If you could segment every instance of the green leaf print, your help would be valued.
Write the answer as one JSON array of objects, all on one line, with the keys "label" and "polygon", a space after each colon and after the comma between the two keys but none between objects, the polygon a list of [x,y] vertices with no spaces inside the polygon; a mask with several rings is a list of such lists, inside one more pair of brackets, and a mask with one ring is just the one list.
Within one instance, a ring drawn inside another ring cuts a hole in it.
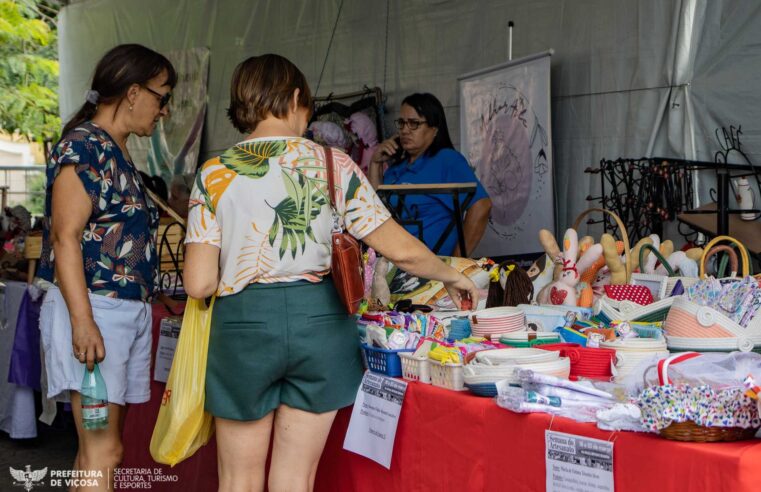
[{"label": "green leaf print", "polygon": [[353,173],[351,178],[347,189],[345,195],[345,200],[347,201],[352,199],[356,197],[357,192],[361,186],[361,182],[357,175]]},{"label": "green leaf print", "polygon": [[200,192],[204,200],[206,208],[208,209],[211,214],[215,214],[216,212],[207,189],[206,190],[203,178],[203,173],[199,171],[196,174],[196,186]]},{"label": "green leaf print", "polygon": [[241,175],[256,179],[263,177],[269,170],[269,159],[284,154],[287,150],[286,142],[282,140],[267,140],[269,141],[246,142],[241,143],[231,148],[220,156],[220,160],[223,165]]},{"label": "green leaf print", "polygon": [[281,245],[279,249],[280,258],[281,260],[289,250],[295,259],[300,245],[301,253],[305,252],[307,236],[316,243],[310,223],[318,216],[325,201],[322,196],[314,197],[306,185],[299,194],[303,201],[311,204],[308,212],[304,202],[300,208],[293,197],[289,196],[281,201],[277,206],[273,207],[275,218],[269,232],[270,245],[273,246],[278,233],[282,229]]}]

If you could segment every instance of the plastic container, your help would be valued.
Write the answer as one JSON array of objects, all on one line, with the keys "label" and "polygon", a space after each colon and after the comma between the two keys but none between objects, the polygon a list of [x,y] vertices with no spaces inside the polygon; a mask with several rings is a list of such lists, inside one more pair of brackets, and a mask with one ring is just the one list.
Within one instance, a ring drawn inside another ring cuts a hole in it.
[{"label": "plastic container", "polygon": [[368,368],[373,372],[379,373],[391,377],[402,377],[402,367],[401,360],[399,356],[400,353],[410,353],[415,351],[415,349],[407,349],[391,350],[373,347],[363,344],[362,346]]},{"label": "plastic container", "polygon": [[91,430],[104,429],[108,427],[109,411],[107,390],[105,381],[96,362],[92,373],[85,368],[80,392],[81,398],[82,425],[84,429]]},{"label": "plastic container", "polygon": [[431,362],[427,357],[416,357],[411,353],[402,352],[398,354],[400,358],[402,367],[402,377],[407,380],[430,384],[431,382],[430,368]]},{"label": "plastic container", "polygon": [[463,391],[467,390],[464,385],[464,381],[463,364],[441,364],[433,362],[430,364],[431,378],[432,385],[456,391]]}]

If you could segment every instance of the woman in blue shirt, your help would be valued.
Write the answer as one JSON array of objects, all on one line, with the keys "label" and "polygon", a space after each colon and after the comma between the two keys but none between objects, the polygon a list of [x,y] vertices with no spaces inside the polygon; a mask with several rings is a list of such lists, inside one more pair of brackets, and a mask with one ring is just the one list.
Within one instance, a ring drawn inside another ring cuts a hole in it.
[{"label": "woman in blue shirt", "polygon": [[[369,178],[374,187],[384,184],[433,184],[477,182],[477,190],[467,209],[463,225],[467,252],[473,252],[484,234],[491,208],[491,202],[484,188],[469,166],[464,156],[455,150],[451,141],[442,104],[436,97],[428,93],[415,93],[405,98],[402,102],[399,119],[395,121],[399,134],[381,143],[373,156],[369,171]],[[423,241],[430,249],[434,249],[450,223],[454,206],[451,195],[447,194],[432,195],[407,195],[402,220],[420,221],[422,229]],[[456,229],[452,227],[436,253],[447,256],[460,256]],[[413,224],[404,226],[413,236],[418,234],[418,225]],[[390,165],[384,174],[385,165]]]}]

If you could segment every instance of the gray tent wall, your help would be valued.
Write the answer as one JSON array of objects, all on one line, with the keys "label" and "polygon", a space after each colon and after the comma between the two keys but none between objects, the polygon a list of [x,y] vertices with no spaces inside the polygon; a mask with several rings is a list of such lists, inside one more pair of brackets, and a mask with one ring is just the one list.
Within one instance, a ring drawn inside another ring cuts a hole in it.
[{"label": "gray tent wall", "polygon": [[[552,63],[553,130],[558,226],[564,229],[587,204],[585,196],[595,193],[600,181],[582,172],[602,158],[660,155],[712,161],[717,146],[713,132],[718,126],[743,125],[743,145],[753,162],[761,162],[761,96],[757,90],[761,69],[761,2],[736,0],[356,0],[249,0],[82,0],[61,10],[59,30],[61,113],[66,118],[80,105],[96,60],[114,44],[138,41],[162,52],[198,46],[210,47],[209,106],[202,148],[202,159],[216,154],[240,138],[224,116],[233,66],[246,57],[272,51],[288,57],[304,71],[317,95],[354,91],[365,85],[382,87],[388,96],[389,120],[396,115],[401,98],[414,91],[431,91],[443,101],[454,140],[459,140],[457,75],[504,62],[507,57],[507,22],[515,21],[513,54],[515,58],[554,48]],[[319,88],[317,84],[335,24],[335,34]]]}]

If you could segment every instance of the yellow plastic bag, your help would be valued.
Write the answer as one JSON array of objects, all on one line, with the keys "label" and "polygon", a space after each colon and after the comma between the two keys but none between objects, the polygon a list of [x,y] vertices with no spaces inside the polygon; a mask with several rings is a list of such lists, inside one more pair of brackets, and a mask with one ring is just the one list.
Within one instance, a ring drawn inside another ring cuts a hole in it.
[{"label": "yellow plastic bag", "polygon": [[178,341],[164,394],[150,444],[150,453],[155,461],[173,466],[183,460],[192,456],[199,447],[206,444],[214,432],[212,416],[204,411],[206,370],[212,309],[214,304],[214,297],[208,309],[203,300],[188,298]]}]

